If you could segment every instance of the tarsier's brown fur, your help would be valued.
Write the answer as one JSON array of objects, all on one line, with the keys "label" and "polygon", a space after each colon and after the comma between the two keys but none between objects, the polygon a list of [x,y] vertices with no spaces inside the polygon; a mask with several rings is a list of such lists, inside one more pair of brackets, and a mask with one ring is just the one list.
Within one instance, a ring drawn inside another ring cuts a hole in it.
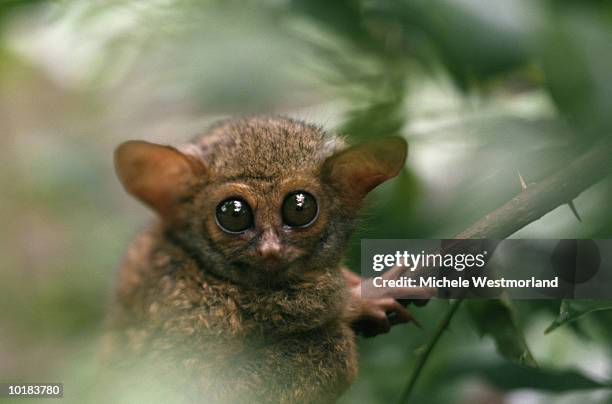
[{"label": "tarsier's brown fur", "polygon": [[[385,138],[365,145],[348,147],[342,138],[324,133],[320,128],[286,118],[254,117],[221,122],[190,143],[174,148],[142,142],[126,142],[116,153],[117,172],[126,190],[156,210],[161,219],[144,230],[130,245],[120,271],[110,322],[109,350],[117,363],[138,358],[159,369],[180,375],[175,389],[185,402],[333,402],[347,389],[357,372],[354,326],[361,320],[371,320],[376,333],[386,331],[391,323],[385,312],[396,312],[396,323],[410,320],[410,314],[392,299],[362,300],[358,293],[350,293],[350,286],[358,285],[359,280],[340,265],[363,197],[376,185],[396,175],[405,161],[406,143],[398,138]],[[289,228],[281,223],[280,206],[287,193],[303,189],[316,197],[320,212],[313,224],[304,228]],[[237,196],[248,202],[254,213],[254,227],[243,234],[228,234],[215,222],[215,209],[223,199]]]}]

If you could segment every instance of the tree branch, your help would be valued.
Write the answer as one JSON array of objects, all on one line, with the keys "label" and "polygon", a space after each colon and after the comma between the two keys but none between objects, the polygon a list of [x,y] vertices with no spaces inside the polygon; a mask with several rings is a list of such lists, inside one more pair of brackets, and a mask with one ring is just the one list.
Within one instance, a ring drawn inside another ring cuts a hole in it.
[{"label": "tree branch", "polygon": [[[524,189],[521,193],[499,208],[480,219],[467,229],[455,236],[454,239],[501,239],[506,238],[525,226],[533,222],[559,206],[570,202],[582,192],[612,173],[612,141],[606,141],[595,146],[554,174],[547,177],[538,183]],[[435,332],[417,356],[415,364],[400,398],[400,403],[406,402],[410,396],[421,372],[427,360],[444,331],[450,323],[463,299],[457,299],[452,304],[439,323]]]},{"label": "tree branch", "polygon": [[612,141],[597,145],[559,171],[536,184],[530,186],[501,207],[486,215],[464,231],[455,236],[456,239],[504,239],[525,226],[533,222],[559,206],[570,202],[582,192],[612,172]]}]

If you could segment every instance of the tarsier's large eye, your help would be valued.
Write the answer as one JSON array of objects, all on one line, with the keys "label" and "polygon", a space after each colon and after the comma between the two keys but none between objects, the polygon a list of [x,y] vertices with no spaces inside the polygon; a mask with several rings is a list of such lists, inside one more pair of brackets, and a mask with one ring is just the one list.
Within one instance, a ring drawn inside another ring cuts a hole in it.
[{"label": "tarsier's large eye", "polygon": [[222,229],[230,233],[239,233],[245,231],[253,226],[253,217],[252,210],[246,202],[240,199],[234,198],[230,198],[222,202],[217,206],[216,213],[217,222]]},{"label": "tarsier's large eye", "polygon": [[285,224],[292,227],[305,227],[311,224],[316,218],[318,212],[318,208],[316,200],[311,194],[303,191],[299,191],[289,194],[284,201],[282,207],[282,216]]}]

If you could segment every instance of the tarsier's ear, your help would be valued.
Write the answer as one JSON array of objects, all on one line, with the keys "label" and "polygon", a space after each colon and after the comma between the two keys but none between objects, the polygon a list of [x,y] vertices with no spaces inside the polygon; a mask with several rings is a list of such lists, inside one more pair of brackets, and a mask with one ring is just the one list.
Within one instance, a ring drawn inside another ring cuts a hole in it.
[{"label": "tarsier's ear", "polygon": [[174,217],[176,207],[180,201],[189,196],[192,186],[198,178],[198,174],[203,174],[205,170],[203,165],[172,147],[159,145],[142,141],[129,141],[120,145],[115,152],[115,170],[126,191],[154,209],[163,219],[171,221]]},{"label": "tarsier's ear", "polygon": [[351,147],[328,158],[323,165],[322,176],[355,202],[359,203],[363,197],[375,187],[398,174],[404,165],[407,154],[408,143],[402,138],[393,136],[379,138]]}]

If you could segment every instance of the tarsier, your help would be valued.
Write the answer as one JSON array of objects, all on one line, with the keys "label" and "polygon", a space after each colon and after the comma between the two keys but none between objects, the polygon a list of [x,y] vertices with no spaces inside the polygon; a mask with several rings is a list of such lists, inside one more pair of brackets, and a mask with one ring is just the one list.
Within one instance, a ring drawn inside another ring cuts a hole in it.
[{"label": "tarsier", "polygon": [[120,269],[110,321],[111,351],[117,358],[139,357],[151,365],[178,374],[175,389],[189,402],[334,402],[349,386],[357,372],[356,332],[372,335],[387,331],[391,325],[412,320],[411,314],[393,298],[363,299],[359,292],[360,278],[343,267],[342,261],[363,197],[376,186],[397,175],[404,165],[408,144],[399,137],[386,137],[351,147],[340,137],[326,134],[320,128],[287,118],[255,117],[220,122],[185,146],[171,147],[133,140],[120,145],[115,154],[116,173],[127,191],[156,211],[160,219],[141,232],[131,244]]}]

